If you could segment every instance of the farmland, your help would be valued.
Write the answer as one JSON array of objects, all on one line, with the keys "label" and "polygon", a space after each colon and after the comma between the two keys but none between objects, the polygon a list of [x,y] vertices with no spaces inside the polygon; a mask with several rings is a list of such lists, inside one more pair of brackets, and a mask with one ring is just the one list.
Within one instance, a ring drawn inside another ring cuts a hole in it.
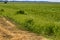
[{"label": "farmland", "polygon": [[14,1],[14,3],[12,2],[7,3],[9,4],[4,4],[3,2],[1,3],[0,4],[0,16],[3,16],[14,22],[17,26],[18,29],[27,30],[31,32],[33,32],[39,35],[41,35],[52,38],[55,40],[59,40],[60,38],[60,3],[27,3],[23,2],[25,3],[21,2],[22,3],[18,2],[15,3]]}]

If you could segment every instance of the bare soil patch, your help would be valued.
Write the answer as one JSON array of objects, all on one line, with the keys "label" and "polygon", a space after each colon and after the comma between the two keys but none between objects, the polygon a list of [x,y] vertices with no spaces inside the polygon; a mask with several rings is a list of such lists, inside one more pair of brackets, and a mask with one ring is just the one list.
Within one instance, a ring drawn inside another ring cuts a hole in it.
[{"label": "bare soil patch", "polygon": [[0,17],[0,40],[48,40],[48,39],[42,36],[37,36],[36,34],[28,32],[28,31],[19,30],[14,27],[16,27],[13,23],[9,21],[5,18],[4,17]]}]

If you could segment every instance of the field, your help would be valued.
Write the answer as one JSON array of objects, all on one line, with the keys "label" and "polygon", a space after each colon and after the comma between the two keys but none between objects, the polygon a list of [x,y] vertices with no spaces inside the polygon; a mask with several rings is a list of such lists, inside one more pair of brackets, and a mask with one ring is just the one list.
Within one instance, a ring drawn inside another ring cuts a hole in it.
[{"label": "field", "polygon": [[10,2],[6,4],[5,5],[2,1],[2,3],[0,3],[0,16],[5,16],[3,17],[9,18],[9,20],[13,21],[17,26],[18,29],[27,30],[31,32],[33,32],[39,35],[41,35],[51,38],[53,38],[53,40],[59,40],[60,38],[60,3],[32,3],[34,2],[30,3],[26,2],[27,3],[23,2],[25,3],[21,2],[22,3],[18,2],[13,2],[15,3],[11,2],[10,4]]}]

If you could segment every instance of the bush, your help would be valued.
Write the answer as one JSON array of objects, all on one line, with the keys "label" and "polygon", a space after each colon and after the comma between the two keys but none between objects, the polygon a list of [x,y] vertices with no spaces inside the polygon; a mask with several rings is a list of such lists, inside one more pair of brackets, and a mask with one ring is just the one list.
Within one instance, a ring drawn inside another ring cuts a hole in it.
[{"label": "bush", "polygon": [[4,4],[7,4],[7,1],[5,1]]},{"label": "bush", "polygon": [[26,14],[24,10],[21,10],[17,11],[16,15],[17,14]]}]

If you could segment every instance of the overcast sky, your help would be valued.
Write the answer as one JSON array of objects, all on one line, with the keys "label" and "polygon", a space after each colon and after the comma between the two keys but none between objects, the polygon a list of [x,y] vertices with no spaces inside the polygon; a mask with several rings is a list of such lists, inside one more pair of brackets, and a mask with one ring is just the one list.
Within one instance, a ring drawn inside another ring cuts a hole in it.
[{"label": "overcast sky", "polygon": [[[45,1],[56,2],[60,2],[60,0],[14,0],[17,1]],[[11,1],[13,0],[8,0]]]}]

